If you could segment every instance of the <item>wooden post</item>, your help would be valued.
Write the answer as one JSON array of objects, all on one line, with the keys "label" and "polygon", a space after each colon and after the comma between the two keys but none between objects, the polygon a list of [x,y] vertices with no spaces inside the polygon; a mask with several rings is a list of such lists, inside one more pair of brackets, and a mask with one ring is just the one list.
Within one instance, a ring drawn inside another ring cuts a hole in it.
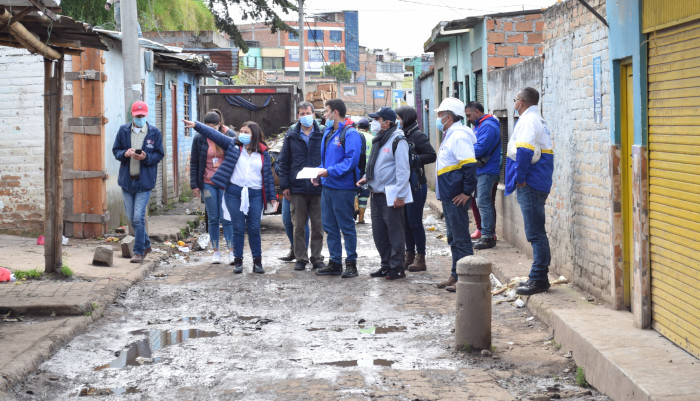
[{"label": "wooden post", "polygon": [[44,166],[45,180],[45,273],[60,271],[62,264],[63,210],[62,147],[63,141],[62,134],[63,130],[62,126],[64,57],[62,57],[55,61],[44,58],[45,73],[44,98],[45,146]]}]

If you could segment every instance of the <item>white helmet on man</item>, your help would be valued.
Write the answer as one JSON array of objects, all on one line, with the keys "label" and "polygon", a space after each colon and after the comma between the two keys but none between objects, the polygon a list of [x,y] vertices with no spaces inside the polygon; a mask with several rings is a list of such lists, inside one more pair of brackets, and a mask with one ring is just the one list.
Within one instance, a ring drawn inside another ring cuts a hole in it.
[{"label": "white helmet on man", "polygon": [[452,97],[448,97],[443,100],[435,111],[437,113],[441,111],[449,111],[458,116],[461,116],[463,120],[461,121],[466,121],[465,108],[465,104],[460,100],[456,98]]}]

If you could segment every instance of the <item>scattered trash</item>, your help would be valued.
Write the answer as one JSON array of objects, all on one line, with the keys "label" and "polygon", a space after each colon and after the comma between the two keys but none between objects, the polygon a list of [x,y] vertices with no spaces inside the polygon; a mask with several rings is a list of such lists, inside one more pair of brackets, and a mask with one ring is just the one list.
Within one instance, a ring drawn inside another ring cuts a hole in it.
[{"label": "scattered trash", "polygon": [[530,321],[534,320],[535,317],[533,316],[531,316],[527,318],[526,321]]},{"label": "scattered trash", "polygon": [[560,277],[550,283],[552,284],[551,285],[563,284],[567,284],[568,282],[567,278],[563,276],[558,276]]},{"label": "scattered trash", "polygon": [[126,232],[126,227],[124,226],[120,226],[115,229],[115,233],[121,234],[125,234]]},{"label": "scattered trash", "polygon": [[154,360],[153,358],[142,357],[140,356],[135,358],[135,362],[141,365],[147,364],[151,364],[155,361]]},{"label": "scattered trash", "polygon": [[119,242],[120,240],[120,238],[116,237],[108,237],[103,241],[108,242]]},{"label": "scattered trash", "polygon": [[360,331],[360,334],[375,334],[375,327],[369,327],[367,328],[362,328],[358,331]]},{"label": "scattered trash", "polygon": [[44,240],[44,236],[42,235],[41,235],[37,238],[36,243],[38,245],[43,245],[45,244]]},{"label": "scattered trash", "polygon": [[67,245],[69,241],[69,238],[68,238],[64,236],[62,236],[62,245]]},{"label": "scattered trash", "polygon": [[[424,226],[434,225],[438,222],[436,218],[434,216],[430,215],[424,220]],[[433,231],[432,229],[431,231]]]},{"label": "scattered trash", "polygon": [[572,351],[568,351],[564,356],[564,357],[569,359],[572,358],[573,354],[573,352]]},{"label": "scattered trash", "polygon": [[166,277],[166,274],[163,272],[157,272],[152,275],[155,277],[160,277],[158,278],[165,277]]},{"label": "scattered trash", "polygon": [[185,214],[188,215],[189,215],[193,214],[191,210],[188,208],[185,209]]},{"label": "scattered trash", "polygon": [[8,269],[4,268],[0,268],[0,282],[13,282],[17,281],[13,273]]},{"label": "scattered trash", "polygon": [[595,297],[592,296],[592,295],[588,295],[587,294],[586,299],[588,302],[593,302],[595,301]]},{"label": "scattered trash", "polygon": [[177,240],[177,245],[181,247],[186,245],[185,242],[184,242],[180,240],[178,242]]},{"label": "scattered trash", "polygon": [[163,244],[167,246],[171,246],[172,248],[173,244],[171,242],[166,240],[166,241],[163,242]]},{"label": "scattered trash", "polygon": [[190,252],[190,248],[186,246],[179,246],[178,249],[179,251],[184,253],[188,253]]},{"label": "scattered trash", "polygon": [[521,299],[519,297],[516,301],[515,299],[514,305],[518,308],[523,308],[525,306],[525,302]]},{"label": "scattered trash", "polygon": [[431,226],[426,229],[429,231],[436,231],[436,227],[435,226]]},{"label": "scattered trash", "polygon": [[208,246],[210,241],[210,235],[205,233],[201,235],[197,238],[196,242],[201,249],[203,250],[207,249]]}]

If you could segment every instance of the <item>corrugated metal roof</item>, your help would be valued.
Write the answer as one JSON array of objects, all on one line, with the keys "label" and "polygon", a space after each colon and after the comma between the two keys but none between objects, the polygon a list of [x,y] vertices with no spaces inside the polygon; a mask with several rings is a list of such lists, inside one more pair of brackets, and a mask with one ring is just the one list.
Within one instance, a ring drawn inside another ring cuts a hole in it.
[{"label": "corrugated metal roof", "polygon": [[237,75],[239,71],[238,52],[237,48],[207,49],[192,49],[188,48],[182,50],[189,53],[204,54],[208,55],[213,63],[217,65],[217,71],[226,73],[228,76]]},{"label": "corrugated metal roof", "polygon": [[[0,0],[0,6],[13,7],[29,7],[29,6],[33,7],[34,5],[27,0]],[[36,1],[43,4],[47,7],[52,8],[60,7],[60,1],[58,2],[54,0],[38,0]]]},{"label": "corrugated metal roof", "polygon": [[[147,49],[152,50],[171,53],[178,53],[182,52],[182,48],[170,46],[166,46],[154,41],[148,39],[142,38],[138,38],[140,47]],[[113,31],[101,29],[93,29],[100,34],[108,37],[115,40],[122,41],[122,33],[117,31]]]}]

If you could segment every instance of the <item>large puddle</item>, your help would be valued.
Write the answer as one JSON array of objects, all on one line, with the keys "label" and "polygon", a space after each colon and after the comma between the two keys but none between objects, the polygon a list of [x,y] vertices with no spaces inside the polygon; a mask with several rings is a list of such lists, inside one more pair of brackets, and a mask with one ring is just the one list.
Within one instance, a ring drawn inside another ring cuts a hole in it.
[{"label": "large puddle", "polygon": [[152,354],[156,351],[169,346],[182,343],[190,339],[199,338],[215,337],[219,335],[217,332],[213,332],[194,329],[188,329],[186,330],[167,331],[163,330],[142,330],[131,332],[132,335],[147,335],[147,338],[135,342],[130,345],[119,353],[118,357],[110,363],[94,368],[94,370],[101,370],[109,368],[115,368],[120,369],[129,366],[139,366],[144,364],[157,363],[163,362],[161,357],[152,357]]}]

